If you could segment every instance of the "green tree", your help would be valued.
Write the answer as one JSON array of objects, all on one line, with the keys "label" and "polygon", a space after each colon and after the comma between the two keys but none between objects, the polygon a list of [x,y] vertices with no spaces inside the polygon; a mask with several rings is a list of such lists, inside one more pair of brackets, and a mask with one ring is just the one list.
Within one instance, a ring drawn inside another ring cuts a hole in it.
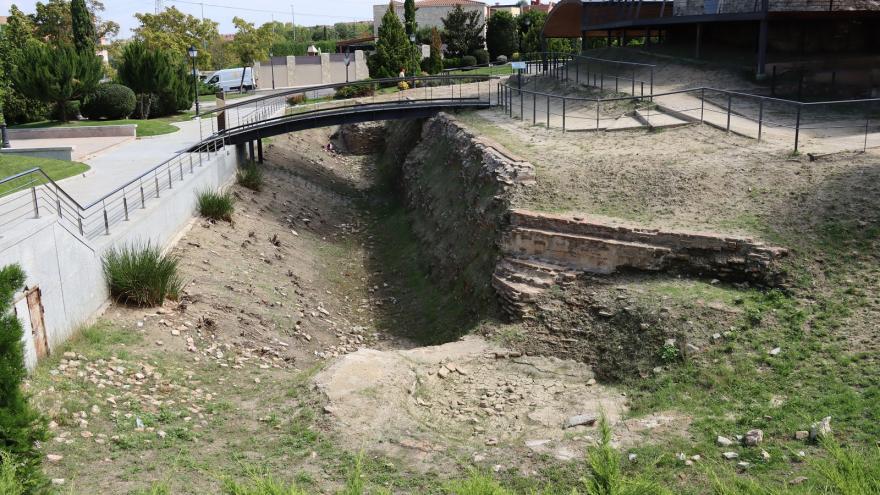
[{"label": "green tree", "polygon": [[13,295],[25,285],[25,274],[18,265],[11,265],[0,269],[0,452],[11,454],[20,465],[16,470],[18,481],[27,489],[27,493],[35,492],[46,482],[40,471],[41,461],[41,454],[37,447],[38,443],[46,439],[45,420],[28,404],[28,398],[22,390],[21,385],[26,375],[23,347],[23,329],[19,321],[12,312]]},{"label": "green tree", "polygon": [[489,52],[493,61],[502,55],[509,57],[518,50],[517,26],[516,21],[512,14],[507,11],[497,11],[488,19],[486,40]]},{"label": "green tree", "polygon": [[[567,53],[571,53],[577,50],[577,40],[563,39],[553,38],[546,40],[546,47],[542,45],[542,31],[548,14],[544,12],[536,10],[529,10],[518,17],[517,22],[519,26],[519,31],[523,37],[522,44],[524,53],[532,53],[544,51]],[[526,19],[530,19],[530,24],[526,26]]]},{"label": "green tree", "polygon": [[441,54],[442,46],[442,40],[439,31],[435,26],[431,31],[430,56],[425,65],[426,71],[431,74],[436,74],[442,71],[443,67],[443,63]]},{"label": "green tree", "polygon": [[[39,39],[56,43],[75,43],[73,9],[71,0],[50,0],[46,3],[37,2],[34,15],[29,16],[35,27],[35,34]],[[95,31],[94,36],[95,41],[101,38],[118,34],[119,25],[111,21],[104,21],[100,18],[100,14],[105,8],[102,2],[98,0],[86,0],[85,5]]]},{"label": "green tree", "polygon": [[71,0],[71,11],[73,42],[78,50],[88,52],[94,53],[97,40],[97,36],[91,13],[87,8],[85,0]]},{"label": "green tree", "polygon": [[230,42],[230,48],[243,66],[252,66],[254,62],[268,59],[269,55],[269,50],[274,40],[275,36],[273,33],[271,24],[265,24],[257,29],[254,24],[248,22],[238,17],[233,17],[233,23],[236,28],[235,38]]},{"label": "green tree", "polygon": [[412,49],[408,40],[403,26],[394,10],[394,3],[392,2],[383,16],[381,25],[378,30],[378,40],[376,44],[376,52],[369,60],[369,64],[371,77],[378,78],[396,77],[401,69],[408,67],[411,63],[412,57]]},{"label": "green tree", "polygon": [[459,3],[442,21],[444,28],[444,39],[447,45],[447,51],[456,57],[466,56],[476,50],[484,48],[485,40],[483,34],[484,24],[480,20],[480,12],[475,10],[464,11]]},{"label": "green tree", "polygon": [[174,7],[169,7],[158,14],[140,13],[135,15],[141,25],[134,29],[135,39],[143,42],[151,49],[161,50],[181,56],[185,56],[189,47],[193,46],[197,47],[199,52],[196,61],[197,66],[207,68],[212,66],[212,50],[207,49],[219,36],[217,28],[218,24],[210,19],[200,19],[189,14],[185,14]]},{"label": "green tree", "polygon": [[417,33],[418,27],[416,20],[416,13],[417,9],[415,5],[415,0],[404,0],[404,25],[406,34],[408,38]]},{"label": "green tree", "polygon": [[12,75],[15,69],[15,62],[19,57],[18,55],[28,41],[34,38],[35,28],[31,17],[26,15],[13,4],[10,10],[6,25],[0,27],[2,34],[0,41],[0,68],[0,112],[7,123],[23,123],[36,120],[42,120],[46,118],[48,113],[48,105],[39,100],[26,97],[12,87]]},{"label": "green tree", "polygon": [[56,104],[61,121],[67,121],[67,102],[80,99],[92,92],[103,75],[101,59],[93,53],[77,51],[71,44],[63,43],[53,47],[35,40],[29,40],[25,47],[18,53],[12,78],[14,88],[23,95],[43,101]]},{"label": "green tree", "polygon": [[135,92],[138,97],[138,117],[144,119],[149,117],[152,104],[153,96],[168,92],[171,87],[174,67],[166,53],[158,49],[148,48],[144,42],[135,41],[126,45],[122,54],[122,59],[117,70],[119,80]]}]

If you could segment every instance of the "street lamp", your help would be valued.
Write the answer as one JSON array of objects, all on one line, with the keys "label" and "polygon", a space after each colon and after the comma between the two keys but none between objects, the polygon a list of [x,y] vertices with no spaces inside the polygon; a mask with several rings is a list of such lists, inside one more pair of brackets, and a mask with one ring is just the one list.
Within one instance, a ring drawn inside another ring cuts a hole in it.
[{"label": "street lamp", "polygon": [[[420,58],[416,51],[415,43],[416,39],[415,33],[411,33],[409,37],[412,47],[412,54],[414,60],[413,74],[414,79],[418,73],[419,59]],[[415,79],[413,80],[415,83]]]},{"label": "street lamp", "polygon": [[199,94],[198,87],[198,78],[196,70],[195,60],[198,54],[197,50],[192,44],[188,50],[188,54],[191,59],[192,65],[192,71],[194,91],[195,98],[196,114],[197,118],[200,114]]},{"label": "street lamp", "polygon": [[269,58],[271,70],[272,87],[273,91],[275,89],[274,68],[274,61],[273,54],[271,51],[269,54]]},{"label": "street lamp", "polygon": [[525,55],[522,52],[522,42],[523,38],[528,31],[531,23],[531,18],[527,16],[524,20],[525,30],[520,34],[519,41],[519,48],[520,56],[521,58]]},{"label": "street lamp", "polygon": [[346,52],[344,56],[344,61],[346,69],[346,83],[350,82],[349,81],[349,67],[351,60],[351,56],[350,52]]}]

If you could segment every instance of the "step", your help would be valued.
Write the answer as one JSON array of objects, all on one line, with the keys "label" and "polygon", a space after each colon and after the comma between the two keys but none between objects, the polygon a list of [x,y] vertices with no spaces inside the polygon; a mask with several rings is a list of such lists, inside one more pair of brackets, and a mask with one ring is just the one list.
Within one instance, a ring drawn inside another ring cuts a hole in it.
[{"label": "step", "polygon": [[646,129],[646,124],[644,124],[633,116],[623,115],[614,121],[605,131],[609,132],[631,130],[642,129]]},{"label": "step", "polygon": [[673,251],[669,248],[644,243],[624,241],[523,227],[515,227],[506,233],[503,241],[502,250],[511,255],[519,257],[533,257],[573,269],[597,273],[611,273],[623,267],[651,270],[658,270],[662,268],[666,259]]},{"label": "step", "polygon": [[492,285],[504,299],[513,302],[530,302],[545,292],[545,288],[540,288],[510,280],[504,277],[493,274]]},{"label": "step", "polygon": [[639,109],[635,111],[635,118],[644,124],[652,128],[671,128],[689,125],[690,122],[658,110]]}]

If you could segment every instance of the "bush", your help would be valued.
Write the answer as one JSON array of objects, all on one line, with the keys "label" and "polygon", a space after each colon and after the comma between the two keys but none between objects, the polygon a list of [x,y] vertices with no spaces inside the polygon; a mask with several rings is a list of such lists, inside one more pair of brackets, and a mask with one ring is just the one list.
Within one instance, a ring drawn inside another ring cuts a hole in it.
[{"label": "bush", "polygon": [[461,58],[461,66],[465,67],[469,67],[477,65],[477,58],[471,55],[466,55]]},{"label": "bush", "polygon": [[198,90],[200,96],[209,95],[215,95],[219,91],[218,87],[200,80],[198,84]]},{"label": "bush", "polygon": [[131,115],[135,108],[137,101],[134,92],[126,86],[119,84],[103,84],[98,86],[94,93],[87,97],[82,104],[81,111],[84,117],[93,120],[106,119],[111,120],[124,119]]},{"label": "bush", "polygon": [[443,67],[446,68],[452,68],[459,67],[462,65],[461,60],[460,58],[454,57],[448,57],[443,60]]},{"label": "bush", "polygon": [[295,94],[287,98],[287,103],[289,106],[293,106],[304,103],[306,98],[304,93],[298,93],[300,94]]},{"label": "bush", "polygon": [[507,56],[503,55],[501,55],[496,58],[496,62],[502,64],[504,64],[508,62],[508,60]]},{"label": "bush", "polygon": [[25,274],[18,265],[11,265],[0,269],[0,451],[7,455],[0,463],[3,478],[14,477],[16,481],[9,484],[15,487],[23,488],[28,493],[35,492],[46,483],[40,470],[42,458],[37,444],[46,439],[45,420],[31,407],[21,385],[27,374],[24,361],[23,336],[23,329],[20,322],[12,311],[13,295],[23,287],[26,280]]},{"label": "bush", "polygon": [[404,91],[410,89],[410,85],[405,81],[402,81],[398,82],[397,86],[399,90]]},{"label": "bush", "polygon": [[52,107],[51,118],[58,121],[77,120],[80,114],[80,102],[76,100],[64,102],[64,108],[62,112],[61,104],[56,104]]},{"label": "bush", "polygon": [[356,85],[348,85],[337,88],[333,99],[343,99],[360,97],[373,96],[376,89],[375,84],[360,84]]},{"label": "bush", "polygon": [[478,65],[488,64],[490,59],[489,52],[483,49],[478,49],[480,50],[475,50],[472,54],[476,60],[476,64],[474,65],[480,64]]},{"label": "bush", "polygon": [[520,61],[521,59],[521,54],[518,52],[514,52],[511,57],[510,60],[513,61]]},{"label": "bush", "polygon": [[229,192],[225,192],[203,191],[198,194],[198,208],[201,215],[209,219],[231,221],[234,210],[234,199]]},{"label": "bush", "polygon": [[162,304],[166,297],[176,299],[182,286],[182,282],[178,274],[178,262],[177,258],[163,254],[159,248],[150,244],[140,246],[136,245],[110,249],[104,256],[102,261],[104,274],[112,296],[117,302],[139,306],[157,306]]},{"label": "bush", "polygon": [[14,90],[8,90],[0,101],[0,107],[7,124],[13,125],[46,120],[50,117],[51,109],[51,105],[36,99],[26,97]]},{"label": "bush", "polygon": [[263,174],[257,165],[251,162],[240,168],[237,172],[237,180],[238,184],[248,189],[255,191],[259,191],[262,189],[263,181]]}]

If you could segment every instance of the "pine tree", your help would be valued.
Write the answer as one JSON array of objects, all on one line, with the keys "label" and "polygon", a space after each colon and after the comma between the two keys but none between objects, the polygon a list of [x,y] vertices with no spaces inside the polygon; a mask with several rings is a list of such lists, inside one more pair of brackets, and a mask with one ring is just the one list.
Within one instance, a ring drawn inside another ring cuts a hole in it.
[{"label": "pine tree", "polygon": [[79,52],[72,45],[64,43],[52,47],[36,40],[29,40],[23,50],[18,53],[12,78],[14,88],[23,95],[43,101],[56,104],[62,121],[67,121],[67,102],[80,99],[92,92],[99,82],[103,74],[101,59],[92,52]]},{"label": "pine tree", "polygon": [[404,22],[407,38],[409,38],[417,33],[418,27],[416,20],[416,13],[417,9],[415,5],[415,0],[405,0],[404,5]]},{"label": "pine tree", "polygon": [[120,81],[134,91],[138,96],[138,118],[145,119],[149,117],[153,96],[168,92],[172,88],[174,67],[166,53],[160,50],[148,49],[144,43],[135,41],[127,44],[122,54],[121,61],[117,69],[117,75]]},{"label": "pine tree", "polygon": [[72,0],[70,5],[71,11],[73,41],[77,49],[82,52],[88,52],[94,54],[97,40],[97,35],[91,12],[87,8],[85,0]]},{"label": "pine tree", "polygon": [[517,28],[516,21],[510,12],[506,11],[496,11],[488,20],[486,41],[492,60],[496,59],[502,55],[509,57],[517,50]]},{"label": "pine tree", "polygon": [[473,10],[465,12],[459,3],[455,7],[442,21],[444,28],[444,36],[447,46],[448,51],[457,57],[464,56],[470,54],[474,51],[484,48],[485,40],[482,33],[483,33],[484,24],[479,21],[480,15],[478,11]]},{"label": "pine tree", "polygon": [[16,470],[16,476],[20,484],[27,488],[27,492],[36,491],[45,481],[40,471],[41,461],[41,454],[36,446],[37,442],[45,440],[46,436],[45,421],[28,403],[27,397],[22,390],[21,385],[26,375],[22,338],[23,330],[20,322],[11,311],[13,296],[25,284],[25,274],[18,265],[11,265],[0,269],[0,451],[10,454],[21,464]]},{"label": "pine tree", "polygon": [[412,50],[404,28],[394,10],[394,3],[392,2],[383,16],[381,25],[378,30],[378,40],[376,44],[376,51],[369,61],[371,77],[378,78],[396,77],[400,70],[411,65],[412,55]]}]

